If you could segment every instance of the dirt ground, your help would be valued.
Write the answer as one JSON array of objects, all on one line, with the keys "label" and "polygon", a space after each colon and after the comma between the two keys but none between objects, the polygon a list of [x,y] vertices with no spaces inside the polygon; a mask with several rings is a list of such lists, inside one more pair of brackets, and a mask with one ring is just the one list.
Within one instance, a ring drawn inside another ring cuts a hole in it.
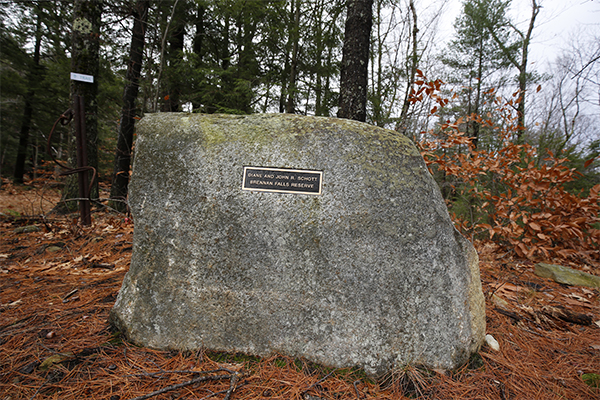
[{"label": "dirt ground", "polygon": [[[600,390],[593,374],[600,374],[600,290],[562,285],[534,275],[534,263],[517,259],[490,243],[475,243],[479,251],[483,288],[486,299],[487,331],[500,343],[498,352],[485,345],[469,364],[456,371],[430,371],[415,367],[406,367],[379,381],[369,379],[359,370],[332,370],[301,360],[277,356],[267,359],[205,351],[191,352],[168,352],[133,346],[108,327],[107,318],[131,260],[133,225],[126,215],[95,209],[92,227],[78,226],[77,215],[58,215],[50,211],[59,200],[57,186],[47,182],[16,186],[4,181],[0,191],[0,400],[35,399],[101,399],[105,400],[178,399],[405,399],[600,399]],[[600,275],[600,266],[567,263],[563,260],[546,260]]]}]

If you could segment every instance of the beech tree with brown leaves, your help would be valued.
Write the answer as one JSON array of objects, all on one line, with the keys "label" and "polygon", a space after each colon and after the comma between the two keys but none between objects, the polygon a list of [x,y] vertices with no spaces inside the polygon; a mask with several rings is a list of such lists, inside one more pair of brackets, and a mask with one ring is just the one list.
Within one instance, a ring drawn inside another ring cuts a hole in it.
[{"label": "beech tree with brown leaves", "polygon": [[[583,175],[575,169],[567,166],[568,159],[549,152],[539,164],[536,148],[530,144],[519,143],[517,133],[521,126],[511,99],[507,100],[494,95],[495,114],[499,116],[497,120],[474,114],[463,116],[454,121],[446,121],[430,132],[428,139],[419,143],[423,157],[433,174],[453,178],[445,180],[452,194],[448,199],[448,206],[457,227],[472,238],[487,238],[513,252],[519,257],[533,260],[568,259],[597,263],[600,259],[600,184],[596,184],[587,191],[570,192],[566,186]],[[477,149],[462,128],[472,121],[496,131],[500,144],[494,149]],[[418,70],[420,87],[413,94],[412,101],[417,102],[428,96],[439,105],[430,111],[435,114],[439,107],[450,106],[450,100],[438,95],[442,85],[441,80],[430,81]],[[597,160],[592,157],[585,162],[585,169]]]}]

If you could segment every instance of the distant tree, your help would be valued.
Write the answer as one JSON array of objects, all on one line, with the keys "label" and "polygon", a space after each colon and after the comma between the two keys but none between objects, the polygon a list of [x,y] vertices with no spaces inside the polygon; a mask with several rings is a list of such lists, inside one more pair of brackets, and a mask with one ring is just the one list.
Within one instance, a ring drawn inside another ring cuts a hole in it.
[{"label": "distant tree", "polygon": [[9,18],[0,7],[0,54],[1,58],[0,87],[0,98],[2,110],[0,114],[0,172],[6,164],[11,167],[10,173],[14,173],[13,167],[15,158],[15,154],[18,150],[18,135],[15,133],[20,131],[19,119],[14,117],[18,115],[23,115],[22,100],[23,93],[27,93],[26,82],[21,72],[30,61],[30,56],[22,48],[19,42],[5,23]]},{"label": "distant tree", "polygon": [[155,31],[158,37],[153,46],[157,47],[159,56],[156,74],[156,82],[154,86],[153,111],[174,112],[180,111],[181,103],[181,96],[184,89],[186,77],[181,76],[180,70],[183,60],[184,44],[190,3],[183,0],[166,0],[157,3],[156,12],[156,20],[151,23],[156,24]]},{"label": "distant tree", "polygon": [[426,70],[437,67],[430,62],[438,59],[431,56],[437,45],[442,42],[438,40],[436,26],[444,14],[445,4],[440,2],[434,7],[428,7],[424,10],[418,8],[420,3],[411,0],[400,2],[385,0],[375,0],[374,10],[371,57],[369,71],[369,87],[367,109],[367,121],[381,127],[392,129],[415,140],[428,128],[428,119],[432,118],[430,99],[420,102],[412,102],[412,90],[416,87],[415,82],[420,80],[417,75],[417,70]]},{"label": "distant tree", "polygon": [[600,183],[600,160],[599,156],[600,144],[600,127],[597,120],[600,115],[600,104],[598,100],[600,85],[598,78],[600,74],[600,42],[597,37],[588,37],[580,35],[571,41],[570,47],[557,56],[550,69],[551,77],[543,84],[531,105],[536,113],[528,112],[536,123],[527,131],[527,141],[537,148],[536,166],[541,166],[550,154],[568,158],[567,165],[571,168],[576,168],[582,175],[565,186],[570,190],[588,190],[596,184]]},{"label": "distant tree", "polygon": [[406,134],[409,108],[411,104],[409,100],[410,90],[415,80],[416,75],[419,63],[420,54],[418,48],[418,34],[419,30],[418,25],[418,17],[415,6],[414,1],[410,0],[409,3],[410,14],[412,21],[410,32],[411,44],[409,54],[407,57],[406,86],[405,95],[403,100],[402,109],[400,116],[400,133]]},{"label": "distant tree", "polygon": [[[129,53],[129,61],[127,65],[126,80],[123,92],[123,104],[118,132],[117,144],[110,197],[116,200],[125,200],[127,196],[133,142],[136,111],[136,102],[138,94],[143,57],[146,27],[149,7],[149,0],[137,0],[131,11],[134,20]],[[119,201],[113,201],[111,206],[116,209],[122,211],[126,210],[126,203]]]},{"label": "distant tree", "polygon": [[[183,82],[180,98],[180,103],[191,103],[195,111],[209,113],[217,112],[246,114],[253,112],[257,96],[256,88],[263,82],[263,69],[259,60],[263,55],[272,57],[273,49],[265,46],[280,46],[280,41],[272,38],[280,36],[281,22],[275,14],[279,12],[280,2],[250,2],[237,0],[225,3],[220,1],[207,0],[199,3],[201,7],[188,10],[186,18],[190,21],[186,27],[186,34],[193,38],[191,52],[185,47],[179,62],[172,63],[169,74],[175,74]],[[265,61],[265,68],[274,64]]]},{"label": "distant tree", "polygon": [[[384,127],[391,122],[394,109],[398,107],[404,72],[402,66],[405,60],[404,46],[410,41],[407,25],[410,23],[399,3],[392,3],[390,7],[386,7],[388,0],[374,0],[374,24],[371,45],[370,75],[369,80],[370,86],[368,96],[370,108],[369,122],[381,127]],[[406,79],[413,83],[407,75]]]},{"label": "distant tree", "polygon": [[281,76],[281,94],[279,100],[279,108],[280,112],[309,114],[313,113],[321,116],[330,115],[333,108],[338,107],[337,94],[335,90],[335,84],[339,75],[339,55],[341,48],[342,26],[339,21],[339,17],[346,7],[344,2],[337,0],[333,1],[319,0],[294,0],[289,3],[290,7],[286,12],[289,29],[283,29],[282,33],[288,37],[283,50],[284,61]]},{"label": "distant tree", "polygon": [[[536,19],[542,7],[536,0],[531,0],[531,14],[526,32],[519,30],[509,19],[506,14],[512,0],[491,0],[489,6],[491,12],[485,22],[489,32],[498,47],[509,61],[518,71],[518,79],[519,92],[517,100],[518,124],[519,130],[517,134],[517,141],[522,144],[523,138],[523,133],[525,129],[525,98],[528,84],[531,79],[531,75],[528,71],[528,64],[529,48]],[[506,36],[500,34],[504,31],[510,31],[517,35],[517,39],[512,41],[507,40]],[[519,49],[520,54],[515,54],[515,48]]]},{"label": "distant tree", "polygon": [[373,11],[373,0],[349,0],[346,20],[340,82],[340,92],[338,117],[362,121],[366,121],[366,111],[368,80],[368,68]]},{"label": "distant tree", "polygon": [[35,178],[41,161],[48,158],[44,152],[47,135],[56,117],[68,107],[68,68],[63,71],[68,62],[64,50],[71,41],[66,34],[66,20],[70,19],[72,9],[64,3],[55,4],[43,1],[17,2],[5,2],[0,9],[0,87],[1,117],[0,130],[0,162],[3,175],[11,174],[18,182],[23,182],[25,172]]},{"label": "distant tree", "polygon": [[[494,37],[504,43],[509,42],[509,36],[499,27],[495,27],[494,36],[490,31],[490,21],[500,18],[495,15],[502,2],[495,0],[465,0],[463,4],[462,12],[455,22],[456,36],[449,44],[447,53],[443,55],[442,62],[452,69],[449,81],[458,85],[458,92],[462,94],[464,107],[460,112],[468,116],[474,114],[478,115],[482,113],[484,104],[490,104],[490,95],[485,93],[491,88],[500,86],[501,72],[506,71],[511,65],[508,56],[515,57],[518,49],[515,44],[511,46],[505,45],[504,49],[500,50]],[[477,148],[480,136],[481,123],[475,119],[466,121],[465,132],[472,140],[472,144]]]},{"label": "distant tree", "polygon": [[329,116],[332,108],[337,105],[334,92],[331,87],[332,80],[340,74],[334,54],[341,43],[341,25],[339,21],[339,16],[343,10],[342,4],[338,1],[322,0],[315,0],[311,7],[311,12],[308,16],[309,20],[306,44],[306,50],[307,60],[306,71],[309,76],[308,83],[307,97],[311,97],[314,92],[314,106],[308,104],[306,112],[314,110],[316,116]]},{"label": "distant tree", "polygon": [[[192,107],[194,112],[247,114],[257,111],[276,111],[330,115],[332,109],[337,107],[337,88],[341,47],[341,25],[339,17],[346,5],[340,0],[277,0],[264,2],[201,0],[170,0],[156,3],[155,11],[149,15],[146,50],[149,55],[143,69],[144,79],[140,85],[143,103],[147,110],[175,110],[174,105]],[[184,32],[185,40],[178,40],[180,51],[174,51],[172,36],[177,32]]]},{"label": "distant tree", "polygon": [[37,84],[40,80],[42,69],[40,66],[40,53],[42,33],[42,9],[37,3],[33,3],[33,7],[36,20],[34,50],[33,57],[28,69],[28,88],[25,97],[25,101],[20,133],[18,151],[14,174],[14,180],[18,183],[23,183],[23,177],[25,169],[25,164],[28,154],[28,149],[30,130],[32,121],[33,105]]}]

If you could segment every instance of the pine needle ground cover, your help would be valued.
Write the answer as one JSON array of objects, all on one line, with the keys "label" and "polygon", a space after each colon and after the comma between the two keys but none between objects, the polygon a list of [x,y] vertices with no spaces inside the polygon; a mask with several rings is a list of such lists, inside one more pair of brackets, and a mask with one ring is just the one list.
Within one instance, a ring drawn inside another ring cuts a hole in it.
[{"label": "pine needle ground cover", "polygon": [[[0,399],[101,399],[106,400],[157,399],[405,399],[600,399],[600,294],[598,289],[562,285],[534,274],[534,262],[522,259],[489,241],[477,243],[487,312],[487,332],[500,343],[498,352],[486,345],[468,364],[455,371],[431,371],[412,366],[403,368],[378,381],[367,378],[360,370],[332,370],[303,360],[277,356],[267,359],[205,351],[191,352],[167,352],[133,346],[108,327],[107,320],[131,258],[133,224],[125,215],[96,210],[91,227],[80,227],[74,215],[59,216],[50,211],[60,197],[47,181],[29,185],[27,190],[4,181],[0,194],[0,353]],[[576,264],[550,259],[545,260],[598,275],[599,266],[591,264]]]}]

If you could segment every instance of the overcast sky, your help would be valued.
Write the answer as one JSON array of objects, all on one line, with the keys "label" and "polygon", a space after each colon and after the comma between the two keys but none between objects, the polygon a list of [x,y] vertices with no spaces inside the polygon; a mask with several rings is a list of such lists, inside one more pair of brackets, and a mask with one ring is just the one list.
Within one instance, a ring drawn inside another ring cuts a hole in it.
[{"label": "overcast sky", "polygon": [[[531,61],[536,60],[537,64],[535,68],[545,69],[544,64],[551,61],[564,50],[568,48],[569,41],[576,37],[587,37],[590,42],[595,38],[600,41],[600,0],[537,0],[543,7],[538,15],[533,33],[533,40],[531,46]],[[531,0],[513,0],[511,15],[524,32],[527,28],[531,15]],[[462,0],[448,0],[450,4],[444,16],[443,29],[447,29],[453,34],[452,26],[461,9]]]}]

